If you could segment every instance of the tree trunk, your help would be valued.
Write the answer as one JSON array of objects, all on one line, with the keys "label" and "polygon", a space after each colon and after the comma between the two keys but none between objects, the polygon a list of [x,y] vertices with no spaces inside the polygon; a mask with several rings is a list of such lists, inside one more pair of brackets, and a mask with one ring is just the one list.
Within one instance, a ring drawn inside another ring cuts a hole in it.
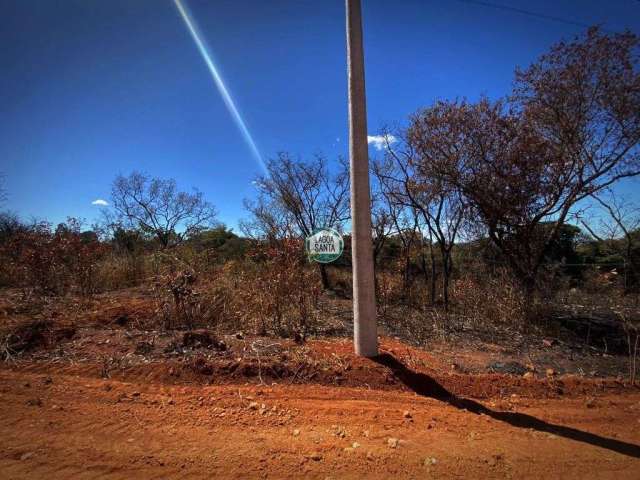
[{"label": "tree trunk", "polygon": [[430,242],[430,259],[431,267],[430,286],[431,306],[435,305],[436,301],[436,281],[437,277],[436,272],[436,261],[435,256],[433,250],[433,246]]},{"label": "tree trunk", "polygon": [[157,232],[157,238],[159,241],[160,245],[163,250],[168,248],[170,237],[168,233],[164,232]]},{"label": "tree trunk", "polygon": [[421,262],[421,266],[425,283],[426,286],[428,284],[429,276],[427,271],[426,258],[425,254],[424,253],[424,249],[421,249],[421,259],[420,257]]},{"label": "tree trunk", "polygon": [[410,258],[407,254],[405,257],[405,262],[403,274],[403,298],[406,298],[407,292],[410,287],[410,271],[411,265]]},{"label": "tree trunk", "polygon": [[442,280],[443,296],[443,300],[445,311],[448,311],[449,303],[449,289],[450,273],[449,256],[447,253],[443,258],[443,276]]},{"label": "tree trunk", "polygon": [[319,263],[319,267],[321,278],[322,286],[324,290],[328,290],[331,288],[327,268],[328,267],[324,264]]}]

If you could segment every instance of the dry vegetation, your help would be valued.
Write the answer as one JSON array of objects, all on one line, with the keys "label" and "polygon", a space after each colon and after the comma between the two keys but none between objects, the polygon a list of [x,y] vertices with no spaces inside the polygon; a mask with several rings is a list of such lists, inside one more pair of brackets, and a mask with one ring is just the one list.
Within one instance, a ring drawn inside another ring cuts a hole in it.
[{"label": "dry vegetation", "polygon": [[[630,33],[611,35],[592,29],[571,43],[560,43],[527,70],[517,72],[514,92],[502,101],[441,101],[412,115],[406,130],[387,135],[387,149],[372,164],[374,246],[378,310],[382,332],[425,348],[441,343],[487,349],[487,343],[517,355],[523,365],[541,346],[576,359],[572,371],[627,375],[635,383],[639,341],[638,272],[640,241],[637,210],[613,196],[611,186],[640,174],[640,79],[637,66],[638,38]],[[246,203],[249,218],[242,222],[242,237],[215,223],[215,208],[199,193],[180,192],[173,180],[153,179],[137,172],[114,179],[110,207],[100,222],[88,227],[74,218],[55,227],[45,222],[26,223],[6,212],[0,220],[0,273],[4,317],[0,339],[1,356],[10,362],[45,347],[58,350],[81,329],[104,327],[123,329],[129,337],[141,335],[132,350],[142,357],[156,351],[162,336],[168,356],[181,348],[205,347],[223,352],[223,336],[262,338],[259,344],[244,344],[258,363],[267,346],[286,338],[300,346],[309,338],[350,334],[350,235],[345,234],[345,255],[331,266],[311,264],[304,255],[302,239],[321,226],[344,230],[349,220],[347,163],[340,161],[333,168],[323,156],[307,161],[282,154],[268,163],[268,175],[256,179],[257,198]],[[118,359],[103,352],[105,376]],[[207,369],[206,359],[188,359],[194,369]],[[590,204],[602,209],[596,220],[588,217]],[[202,336],[178,341],[185,332],[200,332]]]}]

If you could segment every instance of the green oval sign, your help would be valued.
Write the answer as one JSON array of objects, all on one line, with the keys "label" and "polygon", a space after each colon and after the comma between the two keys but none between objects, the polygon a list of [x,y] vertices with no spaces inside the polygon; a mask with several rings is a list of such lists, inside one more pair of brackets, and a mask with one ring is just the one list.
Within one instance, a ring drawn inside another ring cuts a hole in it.
[{"label": "green oval sign", "polygon": [[340,234],[336,231],[330,228],[322,228],[314,230],[313,234],[306,238],[305,243],[305,247],[307,254],[311,260],[321,263],[329,263],[334,261],[340,257],[343,251],[344,246],[344,242]]}]

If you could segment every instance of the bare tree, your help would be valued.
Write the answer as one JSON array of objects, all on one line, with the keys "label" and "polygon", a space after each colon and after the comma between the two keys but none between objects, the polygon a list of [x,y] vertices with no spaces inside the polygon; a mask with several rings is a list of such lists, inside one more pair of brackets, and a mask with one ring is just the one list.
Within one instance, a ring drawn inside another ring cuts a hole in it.
[{"label": "bare tree", "polygon": [[377,173],[376,162],[373,162],[371,170],[372,175],[371,184],[371,204],[372,220],[373,248],[374,270],[378,266],[380,255],[388,239],[397,231],[394,218],[397,214],[397,205],[390,201],[387,193],[384,189],[384,186],[378,177]]},{"label": "bare tree", "polygon": [[605,189],[619,180],[640,174],[640,76],[638,72],[638,37],[630,33],[606,36],[591,28],[585,36],[570,43],[560,43],[526,70],[517,72],[515,92],[509,103],[484,99],[474,105],[465,101],[441,102],[414,115],[409,133],[410,141],[418,153],[419,163],[415,166],[422,177],[438,178],[458,190],[472,206],[484,224],[488,235],[503,254],[522,283],[530,298],[548,246],[557,239],[559,232],[578,202]]},{"label": "bare tree", "polygon": [[598,216],[597,227],[580,217],[580,222],[586,229],[592,237],[601,242],[606,243],[614,248],[625,259],[625,288],[628,292],[631,288],[637,288],[640,271],[640,261],[638,249],[640,242],[640,208],[636,205],[619,197],[613,191],[609,190],[603,194],[591,196],[595,203],[605,214]]},{"label": "bare tree", "polygon": [[261,192],[257,200],[244,199],[244,207],[252,216],[248,219],[243,219],[239,222],[242,233],[249,238],[256,240],[266,240],[270,243],[274,244],[280,239],[293,236],[297,236],[294,232],[293,221],[289,213],[277,202]]},{"label": "bare tree", "polygon": [[[254,183],[258,189],[259,195],[257,202],[245,202],[245,205],[252,214],[253,219],[243,223],[243,230],[261,232],[267,237],[275,235],[292,235],[304,238],[310,235],[318,228],[333,228],[341,230],[344,222],[349,218],[349,197],[348,168],[343,159],[339,159],[339,171],[335,174],[331,174],[325,157],[318,155],[311,161],[295,160],[287,153],[280,153],[277,157],[268,161],[267,165],[268,175],[257,178]],[[320,263],[319,268],[324,289],[330,287],[326,265]]]},{"label": "bare tree", "polygon": [[373,249],[373,253],[374,271],[377,267],[380,259],[380,255],[388,239],[394,233],[395,229],[393,219],[388,208],[388,204],[379,204],[375,197],[377,192],[373,191],[372,194],[372,204],[371,213],[372,217]]},{"label": "bare tree", "polygon": [[[403,271],[403,294],[407,293],[412,282],[411,270],[411,256],[421,239],[419,215],[415,208],[398,199],[398,192],[390,188],[390,179],[393,174],[393,163],[378,160],[373,162],[372,167],[373,184],[372,199],[372,224],[374,232],[374,265],[379,264],[379,258],[382,248],[389,238],[397,239],[400,243],[402,256],[404,264]],[[421,254],[425,253],[421,250]]]},{"label": "bare tree", "polygon": [[6,241],[11,238],[18,233],[26,230],[26,225],[24,225],[16,213],[8,211],[0,212],[0,244]]},{"label": "bare tree", "polygon": [[151,178],[138,172],[133,172],[127,177],[121,175],[117,176],[112,185],[111,198],[113,207],[124,225],[139,229],[144,233],[157,239],[162,248],[178,243],[205,228],[212,226],[215,222],[217,212],[214,206],[204,199],[203,194],[195,189],[192,193],[178,191],[175,180],[167,179]]},{"label": "bare tree", "polygon": [[[453,249],[467,210],[465,201],[457,189],[446,183],[440,177],[415,166],[423,165],[419,153],[412,142],[407,140],[405,134],[399,133],[392,137],[400,140],[399,145],[392,145],[389,140],[391,136],[386,134],[386,161],[376,166],[376,175],[386,191],[390,201],[410,209],[414,212],[414,226],[418,227],[417,215],[423,218],[421,224],[427,229],[432,250],[434,241],[437,246],[442,263],[442,292],[445,309],[449,304],[449,288],[453,266]],[[436,260],[431,249],[431,293],[433,303],[435,295]]]}]

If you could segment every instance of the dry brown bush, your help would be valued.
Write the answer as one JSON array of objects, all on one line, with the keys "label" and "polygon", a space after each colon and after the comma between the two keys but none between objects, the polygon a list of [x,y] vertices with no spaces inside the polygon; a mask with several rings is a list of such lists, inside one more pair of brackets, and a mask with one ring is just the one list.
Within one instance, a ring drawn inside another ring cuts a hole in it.
[{"label": "dry brown bush", "polygon": [[152,274],[152,269],[149,256],[141,255],[120,254],[112,252],[103,259],[96,265],[95,276],[95,283],[99,291],[110,291],[137,286],[144,283]]},{"label": "dry brown bush", "polygon": [[301,241],[296,239],[284,239],[273,245],[256,245],[246,261],[236,273],[236,288],[232,298],[233,309],[242,325],[254,332],[262,335],[271,333],[281,336],[291,336],[303,339],[313,330],[319,316],[319,299],[322,289],[317,273],[302,254],[303,250]]},{"label": "dry brown bush", "polygon": [[405,288],[405,283],[399,270],[392,265],[390,268],[384,270],[380,269],[376,272],[376,302],[379,316],[386,317],[390,308],[394,305],[401,303],[407,299],[407,292]]},{"label": "dry brown bush", "polygon": [[172,273],[168,273],[157,278],[154,284],[154,292],[156,300],[156,314],[163,329],[185,328],[190,329],[201,327],[215,329],[235,324],[230,317],[231,313],[231,292],[221,275],[200,280],[198,276],[191,271],[185,270]]},{"label": "dry brown bush", "polygon": [[521,288],[506,269],[498,269],[492,276],[485,272],[469,275],[455,280],[453,289],[457,312],[467,321],[475,327],[486,325],[499,325],[520,326],[524,324],[527,311],[527,301]]},{"label": "dry brown bush", "polygon": [[81,222],[70,217],[65,224],[60,224],[54,232],[51,225],[44,222],[23,228],[0,245],[0,254],[4,276],[12,277],[12,285],[33,290],[40,294],[51,295],[63,295],[70,292],[76,292],[82,295],[88,295],[97,291],[96,277],[97,265],[108,252],[108,246],[98,241],[97,236],[81,232]]},{"label": "dry brown bush", "polygon": [[237,261],[233,260],[215,268],[210,266],[197,273],[178,258],[169,259],[165,253],[163,263],[157,267],[162,273],[156,277],[153,288],[157,304],[157,317],[163,329],[204,327],[221,331],[239,331],[304,339],[315,328],[319,315],[320,280],[316,270],[302,254],[302,246],[298,240],[288,239],[272,245],[256,244],[246,259]]}]

